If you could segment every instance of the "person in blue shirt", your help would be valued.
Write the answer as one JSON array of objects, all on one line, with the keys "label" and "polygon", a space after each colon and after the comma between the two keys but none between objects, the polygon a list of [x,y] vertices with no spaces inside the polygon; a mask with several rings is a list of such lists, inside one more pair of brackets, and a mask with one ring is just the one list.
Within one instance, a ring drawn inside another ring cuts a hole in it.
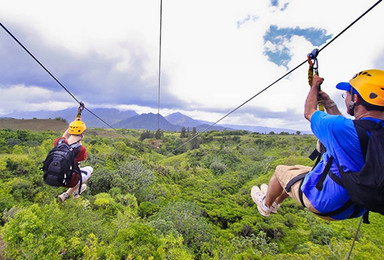
[{"label": "person in blue shirt", "polygon": [[[324,79],[315,75],[312,82],[312,86],[305,101],[304,116],[310,123],[312,131],[319,141],[326,149],[319,162],[314,168],[300,165],[291,166],[281,165],[277,166],[275,171],[269,182],[269,185],[253,186],[251,192],[251,196],[257,207],[260,214],[267,217],[272,213],[276,213],[282,201],[289,197],[293,198],[318,216],[328,220],[341,220],[349,218],[359,217],[367,211],[350,202],[348,192],[330,175],[340,176],[338,165],[342,167],[344,172],[358,172],[364,164],[363,154],[356,129],[352,120],[343,116],[334,102],[326,93],[319,89]],[[337,84],[336,88],[345,91],[343,95],[348,114],[354,116],[356,120],[371,120],[377,122],[384,120],[384,70],[366,70],[355,75],[350,81]],[[326,112],[318,111],[317,106],[320,98],[323,102]],[[324,175],[325,179],[321,179],[324,172],[331,157],[333,158],[328,167],[332,174]],[[323,183],[321,190],[316,186],[319,182]]]}]

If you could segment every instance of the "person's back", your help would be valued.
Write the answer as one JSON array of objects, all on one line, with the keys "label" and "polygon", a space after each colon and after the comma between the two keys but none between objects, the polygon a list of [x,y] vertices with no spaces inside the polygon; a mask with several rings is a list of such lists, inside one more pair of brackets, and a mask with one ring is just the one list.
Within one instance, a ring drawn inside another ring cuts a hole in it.
[{"label": "person's back", "polygon": [[[338,210],[349,201],[349,195],[345,188],[338,183],[336,183],[330,174],[326,175],[324,180],[321,180],[324,171],[329,171],[339,178],[341,177],[337,166],[341,164],[345,172],[354,171],[358,171],[365,164],[356,130],[354,126],[353,121],[342,116],[328,115],[318,110],[311,118],[311,124],[312,130],[322,144],[326,147],[327,151],[323,155],[322,160],[316,165],[314,169],[307,174],[304,179],[301,188],[302,191],[316,210],[322,213],[330,213]],[[331,214],[333,219],[345,219],[355,214],[354,217],[360,216],[365,213],[365,209],[360,209],[353,205],[349,205],[339,213]],[[325,169],[331,157],[333,158],[329,169]],[[322,187],[320,190],[317,183],[322,182]]]},{"label": "person's back", "polygon": [[63,202],[70,197],[73,192],[75,198],[79,198],[80,195],[85,191],[87,187],[86,183],[93,173],[93,168],[90,166],[80,167],[80,162],[85,160],[87,157],[87,151],[85,147],[81,142],[84,137],[84,133],[86,129],[85,123],[81,121],[81,110],[80,110],[74,121],[70,123],[69,127],[64,133],[62,137],[55,139],[55,146],[60,139],[64,139],[67,144],[71,145],[77,143],[79,143],[81,146],[79,150],[76,154],[74,168],[75,166],[80,173],[81,177],[79,181],[75,179],[66,186],[66,187],[70,188],[67,191],[59,195],[58,194],[58,199]]}]

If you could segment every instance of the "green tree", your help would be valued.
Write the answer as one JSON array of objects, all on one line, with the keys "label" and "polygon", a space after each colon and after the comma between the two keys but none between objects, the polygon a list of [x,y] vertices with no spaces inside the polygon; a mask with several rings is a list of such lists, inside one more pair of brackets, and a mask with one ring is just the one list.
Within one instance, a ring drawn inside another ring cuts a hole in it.
[{"label": "green tree", "polygon": [[151,185],[153,185],[155,181],[155,177],[154,173],[150,170],[143,164],[138,160],[130,162],[125,162],[119,165],[117,171],[120,177],[121,183],[115,182],[115,187],[121,187],[124,194],[125,192],[130,193],[135,195],[139,202],[149,200],[152,196],[153,192],[149,189]]},{"label": "green tree", "polygon": [[160,247],[161,243],[160,239],[155,235],[153,228],[147,225],[140,223],[131,223],[127,229],[120,229],[117,233],[113,246],[119,259],[127,259],[131,258],[138,259],[149,259],[153,257],[155,259],[160,259],[160,254],[157,249]]},{"label": "green tree", "polygon": [[196,127],[193,127],[193,129],[192,133],[193,139],[191,141],[191,148],[192,150],[197,149],[200,147],[199,140],[197,136],[197,132]]},{"label": "green tree", "polygon": [[142,141],[146,139],[154,137],[153,136],[153,135],[149,130],[145,130],[147,131],[142,132],[140,136],[140,139],[138,140]]},{"label": "green tree", "polygon": [[162,130],[160,129],[158,129],[155,134],[154,137],[157,139],[161,139],[163,136],[164,135]]},{"label": "green tree", "polygon": [[186,138],[187,137],[186,128],[184,127],[182,127],[180,135],[180,138]]},{"label": "green tree", "polygon": [[196,251],[197,253],[204,244],[212,239],[214,235],[214,229],[206,220],[202,215],[202,209],[192,202],[178,201],[174,202],[170,202],[157,213],[150,218],[151,220],[150,224],[159,232],[164,235],[172,234],[176,231],[183,236],[185,244]]}]

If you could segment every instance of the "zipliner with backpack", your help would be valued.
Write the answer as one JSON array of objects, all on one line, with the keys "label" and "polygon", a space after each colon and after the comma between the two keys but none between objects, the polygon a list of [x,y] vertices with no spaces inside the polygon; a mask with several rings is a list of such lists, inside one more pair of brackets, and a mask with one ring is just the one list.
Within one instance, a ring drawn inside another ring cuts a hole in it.
[{"label": "zipliner with backpack", "polygon": [[77,115],[74,121],[70,123],[68,129],[63,133],[62,137],[58,138],[54,141],[54,147],[48,154],[43,166],[44,175],[43,176],[44,182],[49,185],[58,187],[62,186],[70,189],[58,196],[59,201],[63,202],[70,197],[73,192],[74,198],[79,198],[81,194],[85,191],[87,187],[86,183],[93,173],[93,168],[90,166],[80,167],[80,161],[84,161],[87,157],[87,149],[82,145],[82,141],[86,127],[85,123],[81,121],[81,113],[84,108],[84,104],[80,103]]},{"label": "zipliner with backpack", "polygon": [[[276,213],[281,202],[290,196],[321,218],[329,220],[340,220],[365,216],[365,223],[369,223],[367,213],[371,211],[384,214],[384,93],[384,70],[366,70],[355,75],[350,81],[337,84],[336,88],[345,91],[343,95],[348,114],[355,117],[355,121],[342,116],[334,101],[324,92],[319,89],[324,79],[314,74],[312,86],[305,102],[304,116],[311,124],[312,131],[326,149],[318,162],[313,168],[299,165],[292,166],[278,165],[268,185],[264,184],[260,187],[254,186],[251,191],[251,197],[257,205],[259,213],[264,216],[268,216],[272,213]],[[326,112],[317,110],[318,99],[322,99]]]}]

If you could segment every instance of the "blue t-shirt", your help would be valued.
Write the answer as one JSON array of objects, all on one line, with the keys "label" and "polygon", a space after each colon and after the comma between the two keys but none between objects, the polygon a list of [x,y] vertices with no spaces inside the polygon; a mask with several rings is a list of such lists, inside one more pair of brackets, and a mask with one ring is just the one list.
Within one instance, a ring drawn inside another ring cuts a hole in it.
[{"label": "blue t-shirt", "polygon": [[[335,157],[330,170],[340,178],[340,174],[337,165],[340,165],[345,172],[354,171],[359,171],[363,165],[364,161],[357,133],[352,120],[341,116],[333,115],[329,115],[321,111],[316,111],[311,118],[311,127],[314,134],[326,148],[327,152],[323,155],[322,159],[314,169],[306,175],[302,185],[302,190],[315,209],[322,213],[326,213],[336,210],[345,204],[349,200],[349,196],[346,190],[341,186],[332,180],[328,174],[323,183],[323,189],[320,191],[315,187],[321,176],[324,169],[331,155]],[[347,219],[354,211],[357,207],[354,204],[342,213],[331,217],[338,220]],[[361,209],[356,217],[363,215],[367,210]]]}]

